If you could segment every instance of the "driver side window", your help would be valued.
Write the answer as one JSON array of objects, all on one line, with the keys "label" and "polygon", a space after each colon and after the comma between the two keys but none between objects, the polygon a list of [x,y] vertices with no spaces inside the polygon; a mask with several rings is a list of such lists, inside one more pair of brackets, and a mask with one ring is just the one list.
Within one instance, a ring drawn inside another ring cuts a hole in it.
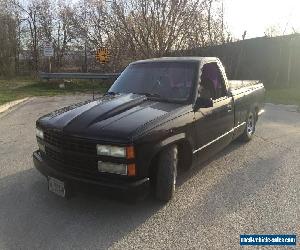
[{"label": "driver side window", "polygon": [[215,100],[224,96],[226,96],[226,94],[224,86],[224,81],[218,68],[217,63],[209,63],[204,65],[202,69],[201,80],[199,88],[199,96],[208,99],[212,98],[211,99]]},{"label": "driver side window", "polygon": [[204,78],[200,80],[202,81],[201,82],[199,88],[199,96],[204,98],[207,99],[215,99],[216,95],[213,85],[213,83],[208,79]]}]

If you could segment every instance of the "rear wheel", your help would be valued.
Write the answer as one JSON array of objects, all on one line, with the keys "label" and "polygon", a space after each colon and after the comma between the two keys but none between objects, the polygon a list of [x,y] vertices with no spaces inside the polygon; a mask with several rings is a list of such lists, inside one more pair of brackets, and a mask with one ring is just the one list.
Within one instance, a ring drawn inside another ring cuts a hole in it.
[{"label": "rear wheel", "polygon": [[256,116],[255,112],[251,110],[248,114],[246,122],[246,126],[244,131],[240,138],[241,140],[246,142],[251,140],[255,131],[256,121]]},{"label": "rear wheel", "polygon": [[177,166],[178,160],[177,155],[178,157],[177,147],[176,145],[172,145],[167,148],[160,153],[158,160],[157,172],[155,190],[155,195],[157,199],[161,201],[166,202],[170,201],[174,195],[177,175]]}]

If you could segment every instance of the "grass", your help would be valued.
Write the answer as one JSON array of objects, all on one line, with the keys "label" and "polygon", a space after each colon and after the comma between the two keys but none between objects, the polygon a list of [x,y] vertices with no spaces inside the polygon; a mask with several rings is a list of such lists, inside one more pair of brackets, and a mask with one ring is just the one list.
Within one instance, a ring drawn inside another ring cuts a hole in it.
[{"label": "grass", "polygon": [[272,89],[268,89],[266,92],[266,102],[269,102],[277,104],[297,105],[299,105],[300,107],[300,85],[298,86],[293,86],[289,88]]},{"label": "grass", "polygon": [[[93,86],[96,93],[103,93],[109,88],[109,84],[104,82],[96,81],[95,80],[93,84],[91,80],[79,80],[65,83],[65,89],[59,88],[59,84],[63,81],[54,81],[44,82],[36,80],[29,78],[16,78],[7,80],[0,79],[0,105],[18,99],[34,96],[49,96],[80,93],[92,93]],[[281,88],[267,89],[266,94],[266,102],[269,102],[277,104],[287,104],[300,105],[300,85],[298,86],[293,86],[289,88]]]},{"label": "grass", "polygon": [[109,87],[108,83],[101,82],[97,81],[74,81],[65,83],[65,88],[59,88],[59,84],[64,82],[62,81],[48,81],[43,82],[38,80],[28,79],[19,79],[1,80],[0,78],[0,105],[15,100],[27,97],[38,96],[49,96],[69,94],[84,93],[92,93],[93,87],[96,93],[104,93]]}]

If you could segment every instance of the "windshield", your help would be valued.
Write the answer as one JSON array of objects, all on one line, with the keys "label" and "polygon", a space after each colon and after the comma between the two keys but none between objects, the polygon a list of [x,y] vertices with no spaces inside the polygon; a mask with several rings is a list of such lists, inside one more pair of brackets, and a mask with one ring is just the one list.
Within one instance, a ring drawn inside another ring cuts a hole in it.
[{"label": "windshield", "polygon": [[189,98],[195,77],[196,69],[196,63],[192,62],[151,62],[147,63],[138,63],[129,65],[111,87],[108,92],[121,93],[131,93],[144,94],[158,98],[179,101],[185,101]]}]

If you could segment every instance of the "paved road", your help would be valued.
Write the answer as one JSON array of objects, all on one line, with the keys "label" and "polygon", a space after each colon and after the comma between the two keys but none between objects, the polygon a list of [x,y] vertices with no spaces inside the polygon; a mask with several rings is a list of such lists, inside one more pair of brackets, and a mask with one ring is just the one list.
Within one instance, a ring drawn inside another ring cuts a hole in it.
[{"label": "paved road", "polygon": [[300,113],[294,112],[285,107],[267,105],[266,113],[258,123],[256,137],[248,144],[233,143],[210,161],[200,167],[195,166],[193,170],[180,178],[175,200],[164,206],[160,205],[149,198],[134,205],[114,200],[108,200],[100,197],[79,195],[70,200],[65,200],[47,192],[46,181],[33,167],[31,153],[36,148],[34,127],[35,121],[39,116],[59,107],[85,99],[86,95],[74,97],[60,97],[36,98],[20,106],[13,111],[0,117],[0,249],[101,249],[105,248],[118,249],[136,248],[141,249],[183,249],[187,248],[202,249],[239,249],[239,235],[243,233],[295,233],[300,236],[299,224],[300,142]]}]

